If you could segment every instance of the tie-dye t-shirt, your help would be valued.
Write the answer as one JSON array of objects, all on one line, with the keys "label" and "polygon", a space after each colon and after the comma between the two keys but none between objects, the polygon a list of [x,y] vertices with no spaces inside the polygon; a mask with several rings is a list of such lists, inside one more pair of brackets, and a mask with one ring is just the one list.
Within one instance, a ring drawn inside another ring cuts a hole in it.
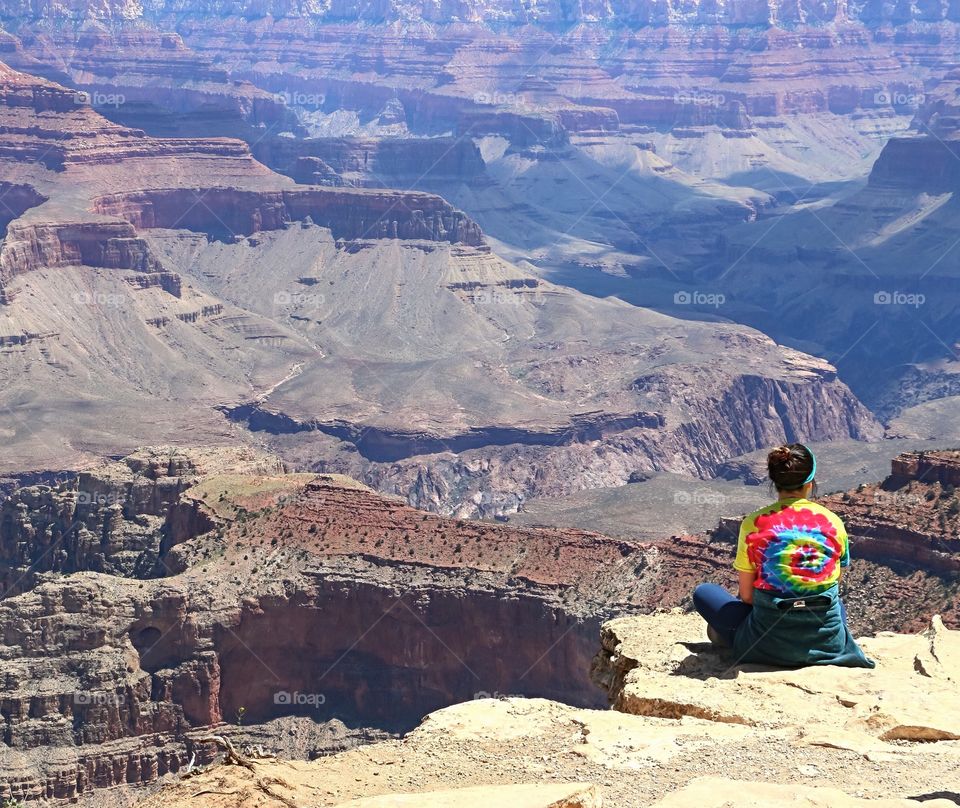
[{"label": "tie-dye t-shirt", "polygon": [[807,499],[799,498],[781,500],[746,517],[742,522],[734,568],[743,572],[758,572],[754,587],[788,596],[802,596],[816,594],[827,590],[839,581],[841,569],[849,564],[848,537],[842,520],[831,511]]}]

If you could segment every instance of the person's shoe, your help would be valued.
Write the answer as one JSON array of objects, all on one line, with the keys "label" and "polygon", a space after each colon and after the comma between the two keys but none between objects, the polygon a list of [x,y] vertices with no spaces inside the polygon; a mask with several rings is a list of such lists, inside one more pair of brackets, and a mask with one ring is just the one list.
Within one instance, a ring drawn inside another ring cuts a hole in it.
[{"label": "person's shoe", "polygon": [[726,639],[709,624],[707,627],[707,636],[711,643],[719,647],[726,648],[730,647]]}]

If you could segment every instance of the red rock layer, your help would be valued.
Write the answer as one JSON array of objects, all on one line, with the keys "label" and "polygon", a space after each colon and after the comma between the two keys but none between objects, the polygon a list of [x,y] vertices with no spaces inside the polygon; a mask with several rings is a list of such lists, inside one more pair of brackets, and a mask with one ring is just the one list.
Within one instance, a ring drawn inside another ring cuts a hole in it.
[{"label": "red rock layer", "polygon": [[[6,744],[0,748],[0,796],[71,798],[99,787],[143,783],[182,767],[194,752],[202,763],[211,751],[191,741],[191,730],[233,718],[241,708],[251,723],[289,714],[338,715],[364,725],[411,726],[424,713],[482,691],[542,695],[580,703],[600,703],[587,678],[600,615],[618,607],[647,609],[679,601],[657,581],[683,582],[684,597],[692,576],[706,576],[714,562],[663,546],[638,545],[580,531],[528,530],[439,518],[338,480],[322,477],[258,512],[242,510],[228,528],[178,545],[167,559],[184,571],[165,579],[141,581],[84,573],[53,580],[21,596],[0,600],[5,652],[4,676],[0,680],[0,727]],[[199,511],[214,521],[213,508],[255,502],[256,495],[235,496],[236,476],[210,477],[203,494],[178,492],[199,474],[199,467],[160,467],[157,456],[131,458],[122,472],[93,473],[80,485],[86,496],[99,502],[124,492],[126,499],[105,529],[111,545],[132,549],[143,536],[135,526],[159,513]],[[16,492],[5,515],[4,547],[30,546],[72,503],[39,485]],[[324,693],[324,711],[278,701],[277,693]],[[38,698],[34,677],[41,668],[50,687]],[[110,513],[116,504],[88,510],[95,519]],[[94,560],[89,554],[73,556],[75,570]]]},{"label": "red rock layer", "polygon": [[855,491],[824,497],[823,502],[842,516],[854,541],[857,554],[861,557],[889,564],[904,563],[948,579],[956,579],[960,569],[960,502],[954,489],[960,482],[960,453],[944,452],[905,453],[892,461],[892,474],[882,484],[861,486]]}]

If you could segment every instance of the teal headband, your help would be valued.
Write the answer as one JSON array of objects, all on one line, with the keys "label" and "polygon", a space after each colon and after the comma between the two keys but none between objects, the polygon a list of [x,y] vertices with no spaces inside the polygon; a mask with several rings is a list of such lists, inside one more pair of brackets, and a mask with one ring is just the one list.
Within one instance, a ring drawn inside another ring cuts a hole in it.
[{"label": "teal headband", "polygon": [[812,469],[807,478],[803,482],[803,486],[813,481],[816,475],[817,469],[817,462],[816,457],[812,450],[808,446],[801,444],[803,447],[809,454],[812,460]]}]

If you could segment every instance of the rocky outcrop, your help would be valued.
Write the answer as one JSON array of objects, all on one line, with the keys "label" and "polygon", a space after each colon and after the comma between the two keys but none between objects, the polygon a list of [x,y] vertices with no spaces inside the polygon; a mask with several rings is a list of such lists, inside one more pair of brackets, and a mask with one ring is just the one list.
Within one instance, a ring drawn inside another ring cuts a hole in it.
[{"label": "rocky outcrop", "polygon": [[111,123],[95,111],[89,93],[16,71],[0,62],[0,159],[39,164],[57,172],[69,168],[105,166],[136,158],[162,159],[188,155],[252,160],[246,145],[240,141],[223,138],[198,139],[145,138],[143,130]]},{"label": "rocky outcrop", "polygon": [[919,635],[885,635],[863,641],[880,663],[874,671],[819,667],[786,672],[733,664],[703,639],[703,623],[698,616],[662,613],[618,619],[605,625],[595,674],[604,690],[612,685],[621,709],[588,711],[549,701],[504,695],[463,703],[432,713],[400,742],[381,743],[307,763],[251,757],[245,766],[224,764],[162,789],[141,804],[146,808],[167,808],[190,798],[202,808],[221,806],[219,794],[254,796],[265,806],[300,804],[346,808],[387,806],[512,805],[520,806],[581,805],[585,797],[626,808],[747,808],[758,805],[909,808],[918,799],[937,808],[953,806],[960,770],[954,739],[958,731],[956,664],[960,639],[934,619],[928,631]]},{"label": "rocky outcrop", "polygon": [[863,743],[883,746],[876,741],[960,741],[960,713],[953,709],[959,686],[956,664],[960,659],[960,632],[947,630],[936,616],[927,630],[918,635],[884,635],[861,640],[864,652],[878,663],[875,669],[841,669],[824,665],[785,671],[740,663],[701,645],[703,621],[697,614],[625,617],[604,624],[601,636],[602,648],[593,662],[592,678],[606,692],[614,709],[633,714],[675,719],[687,716],[718,722],[785,730],[801,726],[825,739],[833,729],[860,735]]},{"label": "rocky outcrop", "polygon": [[[101,568],[113,573],[37,574],[32,590],[0,601],[4,630],[0,763],[0,796],[70,798],[99,787],[145,782],[211,758],[213,746],[199,741],[203,728],[244,721],[264,740],[269,722],[282,717],[342,718],[352,726],[408,729],[427,711],[489,691],[543,694],[582,704],[597,703],[585,676],[598,623],[595,615],[610,585],[599,572],[613,563],[621,571],[622,598],[636,603],[651,598],[637,583],[635,568],[660,569],[659,551],[582,532],[515,530],[492,524],[457,522],[416,511],[347,480],[283,474],[275,463],[254,453],[148,451],[86,474],[72,486],[35,486],[13,493],[4,506],[2,546],[35,558],[34,565],[61,572]],[[73,544],[56,532],[70,517],[84,524]],[[138,580],[117,576],[155,574],[158,565],[141,563],[159,556],[171,576]],[[37,696],[36,672],[42,670],[42,699]],[[571,603],[562,594],[583,592]]]},{"label": "rocky outcrop", "polygon": [[351,137],[294,139],[287,136],[261,139],[252,146],[253,156],[278,171],[287,174],[302,182],[334,183],[334,178],[352,185],[379,186],[438,181],[471,182],[482,175],[485,167],[480,151],[470,139],[445,137],[376,139]]},{"label": "rocky outcrop", "polygon": [[139,578],[161,575],[166,554],[175,545],[216,528],[217,519],[196,500],[182,500],[181,494],[214,466],[222,470],[277,471],[277,460],[246,450],[222,450],[215,453],[169,449],[144,449],[116,463],[81,473],[59,483],[26,485],[15,490],[0,503],[0,597],[8,597],[32,589],[46,574],[92,571]]},{"label": "rocky outcrop", "polygon": [[[209,187],[193,189],[180,188],[112,194],[94,199],[93,205],[96,212],[126,219],[138,229],[177,227],[222,236],[246,235],[281,228],[292,220],[310,219],[321,226],[329,228],[336,238],[353,239],[399,238],[444,241],[478,246],[484,243],[478,226],[439,197],[423,193],[384,190],[340,189],[318,189],[279,191],[250,191],[232,188]],[[200,196],[204,204],[191,204]]]},{"label": "rocky outcrop", "polygon": [[125,223],[89,222],[74,223],[12,224],[0,248],[0,280],[8,281],[15,276],[43,267],[57,267],[83,265],[113,269],[123,269],[146,273],[163,273],[163,267],[151,253],[149,248],[133,227]]},{"label": "rocky outcrop", "polygon": [[892,138],[884,147],[870,174],[869,185],[879,189],[929,193],[936,194],[952,193],[960,189],[960,140],[947,140],[931,135],[919,135],[911,137]]},{"label": "rocky outcrop", "polygon": [[960,484],[960,452],[945,450],[930,452],[910,452],[899,455],[891,461],[891,474],[882,487],[886,490],[895,490],[911,484],[925,482],[929,487],[938,482],[942,489],[948,488],[953,489]]},{"label": "rocky outcrop", "polygon": [[8,225],[30,208],[38,205],[47,200],[33,188],[28,185],[4,182],[0,182],[0,196],[3,200],[3,206],[0,212],[0,238],[5,237]]}]

